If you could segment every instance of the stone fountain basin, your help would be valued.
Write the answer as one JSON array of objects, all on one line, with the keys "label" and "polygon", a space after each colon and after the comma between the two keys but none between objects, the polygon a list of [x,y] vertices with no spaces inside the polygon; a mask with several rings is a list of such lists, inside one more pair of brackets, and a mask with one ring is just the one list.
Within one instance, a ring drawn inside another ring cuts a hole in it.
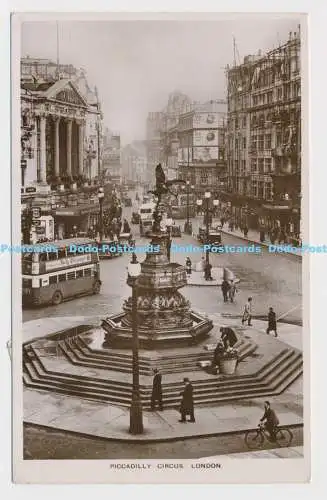
[{"label": "stone fountain basin", "polygon": [[[191,327],[162,328],[158,329],[154,328],[150,330],[141,326],[138,327],[138,337],[141,348],[150,349],[160,347],[164,348],[173,346],[178,347],[188,345],[195,345],[202,341],[205,336],[207,336],[213,327],[213,322],[210,320],[201,316],[191,310],[190,316],[193,323]],[[122,325],[121,321],[125,316],[125,312],[109,316],[102,321],[102,327],[107,333],[108,346],[122,348],[130,348],[132,343],[133,334],[132,329]]]}]

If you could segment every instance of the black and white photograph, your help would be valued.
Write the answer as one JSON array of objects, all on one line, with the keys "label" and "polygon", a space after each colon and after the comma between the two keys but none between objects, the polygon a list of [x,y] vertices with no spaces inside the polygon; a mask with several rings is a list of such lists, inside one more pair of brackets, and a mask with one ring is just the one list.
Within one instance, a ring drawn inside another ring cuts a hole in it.
[{"label": "black and white photograph", "polygon": [[[262,465],[273,482],[287,473],[299,482],[307,482],[309,457],[304,387],[307,365],[303,343],[303,329],[310,336],[303,290],[309,275],[303,272],[308,239],[306,194],[308,159],[304,160],[307,129],[305,95],[307,82],[306,14],[230,14],[82,15],[47,14],[16,14],[12,15],[13,59],[13,177],[12,184],[14,237],[13,242],[13,309],[17,314],[12,340],[17,354],[14,370],[15,454],[18,482],[47,482],[46,476],[59,480],[72,467],[81,482],[96,482],[102,470],[102,482],[133,482],[130,478],[160,482],[166,474],[172,474],[174,483],[187,472],[190,482],[236,482],[243,468],[250,482]],[[82,474],[83,460],[88,464]]]}]

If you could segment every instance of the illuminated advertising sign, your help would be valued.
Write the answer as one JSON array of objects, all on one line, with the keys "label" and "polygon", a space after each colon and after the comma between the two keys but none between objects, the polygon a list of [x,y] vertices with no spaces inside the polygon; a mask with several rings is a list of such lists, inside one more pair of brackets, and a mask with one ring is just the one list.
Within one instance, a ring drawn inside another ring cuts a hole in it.
[{"label": "illuminated advertising sign", "polygon": [[218,146],[218,130],[208,130],[202,129],[204,130],[195,130],[193,134],[193,143],[195,147],[200,146],[207,146],[211,147],[214,146]]},{"label": "illuminated advertising sign", "polygon": [[202,163],[206,163],[218,160],[218,147],[194,147],[193,150],[193,161],[199,162]]},{"label": "illuminated advertising sign", "polygon": [[194,128],[218,128],[218,114],[216,113],[209,113],[211,112],[201,113],[199,112],[194,115]]}]

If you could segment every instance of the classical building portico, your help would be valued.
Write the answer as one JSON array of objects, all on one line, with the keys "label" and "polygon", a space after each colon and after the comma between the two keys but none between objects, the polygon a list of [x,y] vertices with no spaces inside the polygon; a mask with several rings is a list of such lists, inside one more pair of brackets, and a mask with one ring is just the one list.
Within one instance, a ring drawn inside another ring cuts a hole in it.
[{"label": "classical building portico", "polygon": [[[84,156],[85,126],[88,110],[88,105],[72,82],[68,80],[60,80],[54,83],[26,83],[22,86],[25,91],[22,95],[22,106],[28,107],[29,121],[32,125],[34,138],[33,145],[27,161],[27,181],[43,185],[64,184],[69,184],[83,177],[84,173]],[[22,150],[22,159],[25,154]]]}]

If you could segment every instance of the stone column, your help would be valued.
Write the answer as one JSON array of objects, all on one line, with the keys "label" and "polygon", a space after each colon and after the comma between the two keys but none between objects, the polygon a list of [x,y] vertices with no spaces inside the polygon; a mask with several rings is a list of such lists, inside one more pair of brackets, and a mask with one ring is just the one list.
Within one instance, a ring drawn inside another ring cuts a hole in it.
[{"label": "stone column", "polygon": [[44,184],[45,182],[46,184],[46,116],[41,114],[40,119],[40,182]]},{"label": "stone column", "polygon": [[82,120],[79,124],[79,166],[78,171],[79,175],[83,175],[84,169],[84,142],[85,124]]},{"label": "stone column", "polygon": [[72,176],[72,122],[69,118],[66,122],[67,132],[67,139],[66,143],[67,147],[67,176],[71,178]]},{"label": "stone column", "polygon": [[54,145],[55,149],[54,160],[54,174],[57,180],[60,178],[60,173],[59,152],[59,130],[60,118],[55,116],[54,121]]}]

